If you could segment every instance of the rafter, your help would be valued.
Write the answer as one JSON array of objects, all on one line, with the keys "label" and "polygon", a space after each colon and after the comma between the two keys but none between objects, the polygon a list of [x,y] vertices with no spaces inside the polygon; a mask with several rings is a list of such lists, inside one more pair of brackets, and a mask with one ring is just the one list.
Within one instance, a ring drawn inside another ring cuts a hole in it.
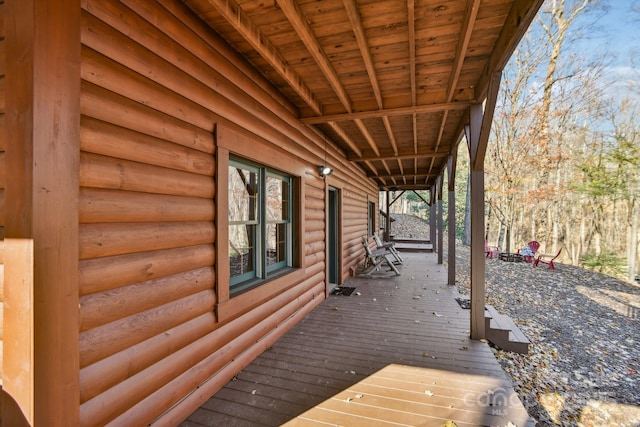
[{"label": "rafter", "polygon": [[283,12],[293,27],[303,43],[319,67],[343,105],[348,112],[352,111],[351,101],[337,74],[316,38],[310,26],[297,5],[293,0],[278,0],[277,2]]},{"label": "rafter", "polygon": [[328,122],[328,124],[331,128],[349,147],[358,157],[362,157],[362,152],[356,144],[352,140],[336,122]]},{"label": "rafter", "polygon": [[377,155],[379,155],[379,149],[373,138],[367,128],[364,124],[361,119],[355,119],[354,122],[358,128],[365,138],[370,147],[374,152]]},{"label": "rafter", "polygon": [[449,77],[449,80],[447,88],[447,102],[451,102],[456,89],[457,84],[464,62],[479,8],[481,0],[473,0],[468,6],[465,12],[464,20],[461,29],[461,33],[456,50],[453,69]]},{"label": "rafter", "polygon": [[322,114],[322,108],[315,96],[299,76],[282,57],[277,50],[262,33],[234,0],[208,0],[209,4],[215,7],[218,11],[267,62],[281,75],[292,88],[307,104],[314,111],[318,114]]},{"label": "rafter", "polygon": [[[446,101],[451,102],[455,93],[458,81],[464,62],[480,4],[480,0],[472,0],[465,11],[464,19],[461,30],[461,35],[458,40],[452,72],[450,74],[447,89],[447,96]],[[448,111],[444,111],[439,130],[436,146],[436,152],[442,142],[442,138],[448,115]]]},{"label": "rafter", "polygon": [[[362,57],[368,74],[370,83],[377,103],[380,110],[384,108],[382,97],[377,75],[362,24],[359,12],[354,0],[344,0],[344,5],[352,27]],[[394,151],[397,152],[397,144],[388,117],[383,117],[384,122],[388,137]],[[365,136],[369,142],[367,135]],[[374,150],[377,151],[377,146]]]},{"label": "rafter", "polygon": [[376,72],[370,52],[369,48],[362,24],[359,12],[354,0],[344,0],[344,5],[354,33],[360,51],[364,62],[378,107],[378,108],[382,109],[383,105],[381,93]]}]

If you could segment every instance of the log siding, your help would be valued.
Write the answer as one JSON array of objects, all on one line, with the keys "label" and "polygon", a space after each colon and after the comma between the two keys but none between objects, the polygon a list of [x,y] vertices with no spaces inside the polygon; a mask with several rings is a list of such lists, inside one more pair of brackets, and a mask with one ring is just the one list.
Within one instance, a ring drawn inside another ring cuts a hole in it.
[{"label": "log siding", "polygon": [[[377,189],[360,168],[348,163],[343,153],[326,144],[324,138],[298,122],[294,107],[178,2],[83,0],[81,20],[82,62],[79,190],[80,424],[85,426],[157,423],[186,416],[324,298],[327,290],[325,281],[326,185],[341,189],[344,220],[341,272],[344,280],[350,268],[362,262],[361,237],[367,233],[367,200],[377,200]],[[228,261],[226,231],[226,163],[230,155],[240,156],[294,176],[297,202],[295,220],[296,233],[295,270],[230,299],[228,292]],[[325,156],[336,171],[326,182],[317,175],[317,168]]]}]

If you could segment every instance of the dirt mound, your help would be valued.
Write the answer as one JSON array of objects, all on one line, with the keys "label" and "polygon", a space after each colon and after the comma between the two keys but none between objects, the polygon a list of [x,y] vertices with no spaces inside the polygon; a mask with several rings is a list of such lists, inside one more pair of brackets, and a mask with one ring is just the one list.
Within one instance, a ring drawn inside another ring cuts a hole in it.
[{"label": "dirt mound", "polygon": [[391,234],[396,238],[429,239],[429,222],[414,215],[404,214],[392,214],[392,218],[396,220],[391,222]]}]

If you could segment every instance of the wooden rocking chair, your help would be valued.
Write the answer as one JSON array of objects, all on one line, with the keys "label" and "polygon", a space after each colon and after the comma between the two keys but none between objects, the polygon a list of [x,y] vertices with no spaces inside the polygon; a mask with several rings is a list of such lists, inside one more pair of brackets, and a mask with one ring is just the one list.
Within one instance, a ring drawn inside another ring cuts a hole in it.
[{"label": "wooden rocking chair", "polygon": [[395,242],[382,242],[380,238],[377,234],[372,234],[377,247],[377,249],[385,249],[390,252],[390,254],[395,258],[394,264],[402,264],[403,260],[399,253],[395,247]]},{"label": "wooden rocking chair", "polygon": [[557,254],[553,255],[551,255],[541,254],[536,257],[533,264],[533,267],[537,267],[538,263],[547,264],[549,267],[549,269],[554,270],[555,268],[554,264],[554,260],[559,256],[562,250],[562,248],[561,247]]},{"label": "wooden rocking chair", "polygon": [[364,266],[363,275],[368,275],[374,270],[378,271],[383,264],[385,264],[389,267],[389,271],[394,271],[398,277],[400,273],[392,261],[391,261],[386,257],[391,253],[384,248],[373,250],[369,247],[369,243],[367,238],[363,236],[363,245],[365,249],[365,262]]}]

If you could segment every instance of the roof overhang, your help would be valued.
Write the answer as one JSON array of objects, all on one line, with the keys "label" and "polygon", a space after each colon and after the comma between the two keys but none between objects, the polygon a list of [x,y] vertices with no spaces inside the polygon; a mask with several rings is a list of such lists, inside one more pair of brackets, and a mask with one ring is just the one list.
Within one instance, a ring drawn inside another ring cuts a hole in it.
[{"label": "roof overhang", "polygon": [[317,128],[346,154],[348,160],[359,165],[380,189],[429,189],[444,172],[451,154],[455,152],[469,118],[470,106],[484,102],[493,75],[501,72],[544,0],[442,0],[437,2],[424,0],[318,0],[184,0],[186,4],[248,61],[282,93],[303,124]]}]

